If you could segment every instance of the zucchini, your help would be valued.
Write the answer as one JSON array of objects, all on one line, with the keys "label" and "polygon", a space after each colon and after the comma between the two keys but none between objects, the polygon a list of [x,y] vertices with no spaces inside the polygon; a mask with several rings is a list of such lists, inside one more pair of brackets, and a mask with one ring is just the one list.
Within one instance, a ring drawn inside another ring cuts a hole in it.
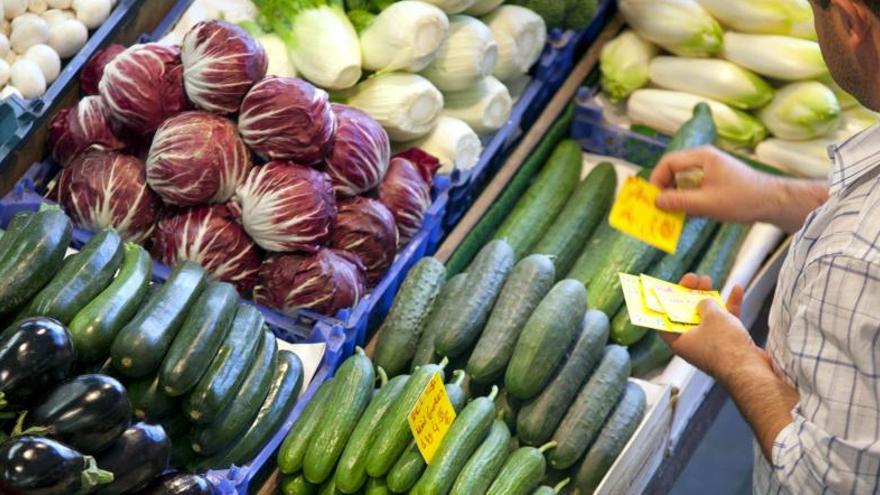
[{"label": "zucchini", "polygon": [[505,384],[508,391],[512,396],[525,400],[536,396],[549,382],[582,328],[587,308],[587,294],[581,282],[569,279],[557,283],[540,303],[524,327],[517,342],[505,375]]},{"label": "zucchini", "polygon": [[563,209],[579,181],[582,168],[582,150],[577,142],[570,140],[563,140],[556,148],[538,176],[507,217],[493,237],[497,240],[504,240],[512,247],[516,261],[527,255],[548,230]]},{"label": "zucchini", "polygon": [[502,389],[496,402],[496,407],[505,423],[507,425],[511,432],[516,433],[517,423],[517,417],[523,403],[518,399],[509,395],[506,390]]},{"label": "zucchini", "polygon": [[299,472],[302,468],[305,453],[311,440],[312,435],[324,416],[331,393],[334,380],[330,379],[319,387],[295,423],[282,444],[278,454],[277,463],[281,472],[287,474]]},{"label": "zucchini", "polygon": [[184,412],[190,420],[198,424],[207,424],[213,421],[223,406],[233,400],[238,387],[244,379],[255,357],[261,334],[264,330],[264,317],[253,305],[239,303],[228,334],[217,352],[208,369],[191,392],[187,396],[183,406]]},{"label": "zucchini", "polygon": [[583,493],[591,493],[598,487],[605,475],[638,427],[645,413],[646,403],[645,393],[640,386],[634,383],[629,383],[622,397],[596,439],[590,447],[583,461],[577,471],[575,482],[576,489]]},{"label": "zucchini", "polygon": [[328,403],[332,405],[326,412],[327,413],[314,432],[306,452],[303,468],[306,479],[313,483],[322,483],[330,477],[360,417],[369,404],[375,381],[375,375],[372,362],[367,358],[362,349],[358,347],[354,355],[348,358],[340,367],[335,376],[335,382]]},{"label": "zucchini", "polygon": [[692,118],[683,124],[671,139],[666,149],[666,153],[709,145],[715,142],[717,134],[717,130],[712,116],[710,107],[705,103],[701,102],[695,106]]},{"label": "zucchini", "polygon": [[494,386],[492,391],[488,397],[477,398],[470,402],[455,419],[447,432],[427,469],[412,491],[413,495],[430,495],[447,494],[455,482],[463,467],[489,434],[495,414],[495,409],[493,401],[499,390]]},{"label": "zucchini", "polygon": [[317,495],[319,487],[308,482],[302,473],[295,475],[285,475],[282,480],[281,487],[281,492],[285,495]]},{"label": "zucchini", "polygon": [[109,354],[111,344],[122,327],[134,317],[148,293],[152,270],[152,264],[149,254],[145,249],[135,243],[125,243],[123,250],[123,259],[118,274],[109,286],[77,313],[68,326],[77,351],[77,357],[80,362],[91,363],[101,360]]},{"label": "zucchini", "polygon": [[175,412],[179,401],[175,398],[168,396],[162,392],[159,382],[159,377],[156,375],[129,381],[125,385],[131,405],[133,415],[139,419],[148,421],[152,421],[163,418]]},{"label": "zucchini", "polygon": [[390,377],[404,373],[415,355],[418,343],[431,307],[446,281],[446,270],[442,263],[432,257],[424,257],[416,264],[405,279],[386,318],[379,330],[379,339],[375,350],[374,359],[375,365],[383,368]]},{"label": "zucchini", "polygon": [[500,471],[509,454],[512,434],[503,419],[498,418],[494,421],[487,437],[463,467],[456,480],[451,490],[451,495],[484,495]]},{"label": "zucchini", "polygon": [[111,354],[114,366],[122,375],[130,377],[143,377],[157,371],[166,353],[186,316],[205,286],[206,276],[204,269],[197,264],[188,261],[177,265],[167,281],[150,294],[146,302],[131,321],[119,331],[111,346]]},{"label": "zucchini", "polygon": [[604,313],[596,310],[589,310],[584,318],[580,336],[557,374],[546,388],[534,399],[522,407],[517,416],[517,435],[524,444],[533,446],[540,445],[549,441],[581,387],[590,375],[602,356],[609,332],[609,322]]},{"label": "zucchini", "polygon": [[550,465],[555,469],[561,470],[569,468],[577,462],[595,439],[609,414],[623,393],[630,373],[629,355],[623,347],[612,345],[605,348],[602,360],[588,381],[581,389],[575,401],[568,410],[552,438],[558,446],[549,454]]},{"label": "zucchini", "polygon": [[453,358],[464,354],[470,350],[478,339],[506,279],[514,263],[513,253],[509,245],[503,241],[492,241],[482,249],[469,269],[467,277],[461,290],[451,296],[448,304],[450,309],[429,322],[426,332],[436,336],[435,346],[439,354]]},{"label": "zucchini", "polygon": [[377,478],[371,478],[367,481],[364,493],[364,495],[387,495],[392,492],[388,489],[387,483],[385,479]]},{"label": "zucchini", "polygon": [[695,269],[698,274],[712,277],[714,287],[723,288],[732,268],[741,245],[748,233],[747,226],[736,224],[726,224],[721,226],[707,251]]},{"label": "zucchini", "polygon": [[556,495],[562,493],[564,489],[568,486],[570,482],[570,478],[566,478],[553,487],[547,486],[540,486],[534,491],[532,495]]},{"label": "zucchini", "polygon": [[636,377],[642,377],[654,369],[668,362],[674,355],[672,350],[663,340],[657,332],[648,332],[645,336],[634,345],[628,348],[631,360],[631,376]]},{"label": "zucchini", "polygon": [[87,242],[81,251],[70,256],[61,269],[52,279],[31,301],[19,317],[44,316],[53,318],[65,325],[69,324],[76,314],[101,293],[111,282],[122,260],[123,254],[123,241],[114,230],[104,229]]},{"label": "zucchini", "polygon": [[411,370],[415,370],[417,367],[436,362],[440,359],[436,355],[436,349],[435,345],[436,335],[429,332],[435,332],[440,328],[436,326],[429,330],[428,323],[449,311],[448,306],[454,295],[460,292],[464,286],[467,278],[466,273],[461,273],[450,278],[435,300],[425,321],[425,329],[421,332],[412,361]]},{"label": "zucchini", "polygon": [[9,250],[19,241],[19,237],[30,220],[33,216],[33,212],[27,211],[20,211],[13,216],[8,225],[0,240],[0,262]]},{"label": "zucchini", "polygon": [[538,448],[528,446],[519,448],[511,454],[487,492],[488,495],[529,495],[543,480],[547,467],[544,453],[556,447],[555,442],[550,442]]},{"label": "zucchini", "polygon": [[482,384],[491,384],[503,376],[514,349],[519,334],[533,312],[552,287],[555,279],[555,272],[553,262],[549,257],[542,255],[531,255],[517,263],[504,285],[487,323],[467,363],[467,371],[473,381]]},{"label": "zucchini", "polygon": [[592,170],[588,176],[579,184],[561,212],[545,235],[532,250],[532,252],[551,256],[557,273],[560,278],[570,270],[593,232],[610,211],[617,185],[617,174],[612,163],[602,162]]}]

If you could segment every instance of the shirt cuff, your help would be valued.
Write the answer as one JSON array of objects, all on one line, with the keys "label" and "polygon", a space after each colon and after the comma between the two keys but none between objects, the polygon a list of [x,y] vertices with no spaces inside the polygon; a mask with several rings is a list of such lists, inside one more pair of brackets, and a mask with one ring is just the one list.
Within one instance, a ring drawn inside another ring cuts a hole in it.
[{"label": "shirt cuff", "polygon": [[796,415],[793,421],[780,431],[774,440],[772,451],[772,457],[771,462],[774,470],[785,469],[786,463],[786,459],[789,458],[789,454],[792,450],[797,451],[800,447],[799,443],[798,432],[804,419]]}]

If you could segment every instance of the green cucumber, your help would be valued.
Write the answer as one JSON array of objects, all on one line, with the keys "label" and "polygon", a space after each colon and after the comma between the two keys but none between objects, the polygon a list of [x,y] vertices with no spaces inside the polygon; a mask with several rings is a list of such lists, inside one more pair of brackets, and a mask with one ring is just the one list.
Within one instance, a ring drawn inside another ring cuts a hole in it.
[{"label": "green cucumber", "polygon": [[91,363],[105,358],[109,353],[111,344],[120,330],[134,317],[148,293],[152,270],[152,263],[148,252],[138,244],[126,243],[123,249],[123,259],[118,274],[105,290],[78,312],[70,323],[69,328],[77,353],[77,357],[80,362]]},{"label": "green cucumber", "polygon": [[567,278],[578,280],[586,285],[589,284],[595,274],[600,268],[604,260],[604,253],[607,254],[611,244],[617,239],[619,232],[611,227],[606,216],[601,222],[584,246],[582,251],[567,275]]},{"label": "green cucumber", "polygon": [[294,476],[290,475],[285,475],[282,480],[281,487],[281,492],[285,495],[317,495],[319,487],[307,481],[302,473],[300,473]]},{"label": "green cucumber", "polygon": [[671,139],[666,149],[666,153],[714,144],[717,135],[717,131],[710,108],[706,103],[702,102],[696,105],[694,109],[692,118],[683,124]]},{"label": "green cucumber", "polygon": [[523,402],[509,395],[503,388],[496,402],[496,407],[505,423],[507,425],[511,432],[516,433],[517,423],[517,418]]},{"label": "green cucumber", "polygon": [[321,495],[341,495],[342,493],[336,487],[335,481],[335,477],[330,476],[325,483],[321,484],[318,494]]},{"label": "green cucumber", "polygon": [[629,355],[623,347],[612,345],[605,348],[602,360],[588,381],[581,389],[577,397],[566,413],[553,438],[557,445],[549,456],[550,465],[555,469],[561,470],[569,468],[577,462],[595,439],[609,414],[623,393],[630,373]]},{"label": "green cucumber", "polygon": [[736,224],[726,224],[721,226],[707,251],[694,271],[699,274],[711,277],[713,281],[713,285],[719,289],[723,287],[736,259],[739,249],[748,233],[747,226]]},{"label": "green cucumber", "polygon": [[503,376],[513,352],[519,334],[533,312],[552,287],[555,279],[555,271],[553,262],[549,257],[542,255],[531,255],[517,263],[504,285],[493,308],[488,321],[468,361],[467,371],[473,381],[482,384],[491,384]]},{"label": "green cucumber", "polygon": [[528,446],[519,448],[511,454],[487,492],[488,495],[528,495],[539,486],[545,475],[547,464],[543,453],[556,447],[556,442],[550,442],[538,448]]},{"label": "green cucumber", "polygon": [[385,320],[378,331],[379,337],[374,356],[375,365],[382,367],[390,377],[405,373],[415,353],[431,307],[446,281],[446,270],[442,263],[431,257],[424,257],[414,266],[404,281]]},{"label": "green cucumber", "polygon": [[582,149],[576,141],[564,140],[558,145],[538,176],[507,217],[493,237],[497,240],[505,240],[511,247],[517,260],[532,252],[532,248],[540,241],[563,209],[579,181],[582,168]]},{"label": "green cucumber", "polygon": [[278,361],[277,342],[273,334],[267,331],[262,336],[257,353],[257,358],[252,365],[234,400],[227,404],[210,425],[195,426],[190,436],[192,450],[203,456],[213,456],[230,445],[247,430],[256,416],[269,391]]},{"label": "green cucumber", "polygon": [[332,406],[326,410],[326,415],[314,431],[304,459],[303,471],[307,479],[313,483],[322,483],[330,477],[359,419],[368,405],[374,388],[375,376],[372,362],[368,359],[361,348],[357,348],[355,354],[347,359],[340,367],[336,374],[335,381],[329,402]]},{"label": "green cucumber", "polygon": [[71,255],[59,272],[53,277],[52,281],[35,296],[24,310],[20,317],[39,316],[51,317],[66,325],[90,302],[100,294],[111,282],[122,260],[123,254],[123,241],[114,230],[106,229],[93,236],[78,253]]},{"label": "green cucumber", "polygon": [[133,415],[139,419],[144,420],[156,420],[167,416],[176,411],[179,401],[175,398],[168,396],[162,392],[159,382],[159,377],[156,375],[129,381],[125,385],[131,405]]},{"label": "green cucumber", "polygon": [[513,266],[514,256],[510,247],[505,241],[492,241],[482,249],[468,270],[468,275],[461,290],[452,296],[449,302],[450,311],[445,312],[429,322],[425,331],[436,336],[435,346],[438,353],[453,358],[464,354],[471,349],[479,337],[507,277]]},{"label": "green cucumber", "polygon": [[580,332],[587,309],[587,294],[581,282],[569,279],[557,283],[540,303],[528,320],[519,337],[505,375],[505,384],[508,391],[512,396],[525,400],[536,396],[550,381]]},{"label": "green cucumber", "polygon": [[8,251],[16,244],[21,233],[27,225],[33,215],[33,212],[27,211],[20,211],[14,215],[7,226],[7,228],[0,239],[0,259],[1,261]]},{"label": "green cucumber", "polygon": [[634,383],[629,383],[622,397],[596,439],[590,447],[583,461],[577,471],[575,486],[582,493],[592,493],[599,485],[606,474],[637,429],[645,413],[646,401],[645,393],[640,386]]},{"label": "green cucumber", "polygon": [[571,480],[570,478],[566,478],[553,487],[547,486],[541,486],[536,489],[531,495],[556,495],[561,493],[569,484]]},{"label": "green cucumber", "polygon": [[413,495],[432,495],[447,494],[452,487],[461,471],[470,458],[483,442],[491,429],[495,413],[495,409],[493,401],[499,390],[494,386],[492,391],[488,397],[482,397],[472,400],[455,419],[446,434],[433,458],[422,476],[412,491]]},{"label": "green cucumber", "polygon": [[589,310],[584,318],[580,336],[557,374],[546,388],[534,399],[523,406],[517,416],[517,435],[524,444],[534,446],[544,444],[552,438],[554,432],[582,386],[601,358],[609,332],[609,322],[604,313],[596,310]]},{"label": "green cucumber", "polygon": [[557,274],[561,278],[571,269],[589,238],[603,219],[610,211],[617,185],[617,175],[613,165],[607,162],[602,162],[594,168],[586,178],[579,184],[559,215],[545,235],[532,250],[532,252],[551,256],[555,265]]},{"label": "green cucumber", "polygon": [[450,310],[449,305],[452,298],[462,290],[467,279],[467,273],[461,273],[450,278],[433,303],[428,316],[424,322],[425,328],[422,332],[417,345],[412,361],[411,370],[424,365],[437,362],[439,358],[436,354],[436,349],[435,345],[436,335],[428,332],[435,332],[439,330],[439,325],[429,330],[428,325],[429,322],[439,318]]},{"label": "green cucumber", "polygon": [[370,478],[367,483],[364,491],[364,495],[387,495],[392,493],[389,489],[387,483],[385,479],[377,478]]},{"label": "green cucumber", "polygon": [[485,493],[503,466],[509,454],[512,434],[503,419],[496,419],[493,423],[488,435],[464,466],[458,476],[451,490],[451,495],[477,495]]},{"label": "green cucumber", "polygon": [[255,358],[260,336],[264,330],[264,317],[253,305],[239,303],[228,334],[211,363],[209,368],[186,398],[183,407],[184,412],[190,420],[198,424],[207,424],[212,422],[222,407],[233,399],[238,387],[245,378],[247,372]]},{"label": "green cucumber", "polygon": [[332,391],[333,379],[330,379],[319,387],[295,423],[282,444],[278,454],[277,463],[281,472],[285,474],[290,474],[298,472],[302,469],[305,454],[314,432],[324,417]]},{"label": "green cucumber", "polygon": [[666,363],[672,358],[674,354],[670,347],[664,342],[657,332],[650,332],[634,345],[628,348],[631,360],[631,376],[636,377],[642,377],[656,368]]},{"label": "green cucumber", "polygon": [[189,311],[202,291],[206,283],[206,274],[203,268],[192,262],[187,261],[177,265],[167,281],[150,294],[146,302],[130,322],[119,331],[111,346],[111,353],[114,367],[126,377],[143,377],[157,371]]}]

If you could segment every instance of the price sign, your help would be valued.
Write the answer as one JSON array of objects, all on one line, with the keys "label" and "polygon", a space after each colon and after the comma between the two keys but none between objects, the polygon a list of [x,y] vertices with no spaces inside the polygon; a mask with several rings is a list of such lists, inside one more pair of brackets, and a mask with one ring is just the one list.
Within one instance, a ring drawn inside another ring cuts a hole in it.
[{"label": "price sign", "polygon": [[440,374],[436,373],[427,385],[413,408],[408,415],[408,422],[419,449],[426,463],[430,463],[453,422],[456,415],[448,396]]},{"label": "price sign", "polygon": [[656,208],[656,199],[660,193],[660,189],[645,180],[638,177],[630,177],[625,183],[612,208],[609,219],[610,225],[616,229],[641,241],[674,255],[684,225],[685,217],[684,212],[666,212]]}]

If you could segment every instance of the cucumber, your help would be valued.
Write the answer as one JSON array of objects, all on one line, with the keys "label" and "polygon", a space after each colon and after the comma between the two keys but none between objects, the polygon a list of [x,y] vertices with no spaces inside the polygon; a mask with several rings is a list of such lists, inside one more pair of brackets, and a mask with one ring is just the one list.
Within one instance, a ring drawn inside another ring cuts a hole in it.
[{"label": "cucumber", "polygon": [[114,230],[104,229],[87,242],[81,251],[71,256],[49,284],[40,291],[31,301],[19,317],[42,316],[51,317],[66,325],[90,302],[100,294],[111,282],[122,260],[123,254],[123,241]]},{"label": "cucumber", "polygon": [[630,373],[629,355],[623,347],[612,345],[605,348],[602,360],[588,381],[581,389],[553,436],[557,446],[549,455],[550,465],[555,469],[561,470],[569,468],[576,463],[596,437],[609,414],[623,393]]},{"label": "cucumber", "polygon": [[587,308],[587,295],[582,283],[574,280],[563,280],[555,285],[534,311],[523,329],[517,342],[505,375],[505,385],[510,395],[525,400],[536,396],[549,382],[582,328]]},{"label": "cucumber", "polygon": [[448,361],[444,358],[439,365],[430,364],[419,367],[412,374],[396,403],[381,420],[376,431],[376,437],[369,454],[366,469],[367,473],[370,477],[379,478],[385,477],[413,439],[407,417],[427,385],[435,374],[440,373],[443,377],[443,371]]},{"label": "cucumber", "polygon": [[511,441],[511,433],[503,419],[495,419],[486,438],[461,470],[451,490],[451,495],[481,495],[486,492],[504,464],[509,454]]},{"label": "cucumber", "polygon": [[516,264],[504,285],[487,323],[468,361],[467,371],[473,381],[482,384],[491,384],[503,376],[514,349],[518,336],[533,312],[552,287],[555,279],[555,272],[553,263],[548,256],[540,255],[533,255],[525,258]]},{"label": "cucumber", "polygon": [[365,495],[387,495],[392,493],[388,488],[387,483],[385,479],[370,478],[367,483],[364,492]]},{"label": "cucumber", "polygon": [[619,232],[612,228],[608,222],[607,216],[599,225],[584,246],[582,251],[567,275],[567,278],[578,280],[587,285],[601,266],[604,261],[603,256],[599,253],[607,253],[610,246],[618,236]]},{"label": "cucumber", "polygon": [[336,488],[335,479],[333,476],[330,476],[326,482],[321,485],[318,494],[321,495],[339,495],[343,493]]},{"label": "cucumber", "polygon": [[207,424],[212,422],[223,406],[233,400],[238,387],[244,379],[255,358],[257,349],[264,327],[264,317],[253,305],[239,303],[228,334],[211,363],[209,368],[192,391],[188,394],[183,405],[184,412],[190,420],[198,424]]},{"label": "cucumber", "polygon": [[491,428],[495,414],[495,409],[493,401],[499,389],[493,386],[493,390],[488,397],[477,398],[470,402],[455,419],[447,432],[427,469],[412,491],[413,495],[430,495],[447,494],[451,489],[462,469],[488,435]]},{"label": "cucumber", "polygon": [[415,353],[431,307],[446,281],[446,270],[442,263],[431,257],[424,257],[416,264],[405,279],[385,320],[379,330],[379,337],[374,356],[375,365],[382,367],[390,377],[405,373]]},{"label": "cucumber", "polygon": [[716,141],[717,131],[710,108],[706,103],[702,102],[696,105],[694,109],[692,118],[683,124],[671,139],[666,149],[666,153],[713,144]]},{"label": "cucumber", "polygon": [[460,292],[463,288],[467,278],[466,273],[461,273],[450,278],[437,297],[432,305],[430,312],[424,323],[425,327],[418,341],[412,362],[411,370],[415,370],[417,367],[436,362],[440,359],[436,354],[436,349],[435,344],[436,336],[433,332],[439,330],[438,325],[428,331],[428,322],[438,318],[450,310],[448,306],[453,297]]},{"label": "cucumber", "polygon": [[487,492],[488,495],[528,495],[539,486],[545,475],[547,463],[543,454],[556,446],[555,442],[550,442],[538,448],[528,446],[519,448],[511,454]]},{"label": "cucumber", "polygon": [[206,272],[197,264],[188,261],[177,265],[167,281],[154,291],[132,320],[118,333],[111,346],[111,353],[114,367],[125,376],[137,378],[146,376],[157,371],[166,353],[185,318],[206,284]]},{"label": "cucumber", "polygon": [[277,342],[272,332],[264,332],[257,353],[257,358],[250,368],[246,377],[238,391],[234,400],[227,404],[210,425],[195,426],[189,437],[193,450],[203,456],[213,456],[233,443],[241,435],[245,432],[256,416],[269,391],[278,361]]},{"label": "cucumber", "polygon": [[368,359],[361,348],[357,348],[355,354],[347,359],[340,367],[336,374],[334,385],[328,403],[332,406],[327,409],[327,413],[314,432],[306,452],[303,468],[306,479],[313,483],[322,483],[330,477],[359,419],[368,405],[373,391],[375,376],[372,362]]},{"label": "cucumber", "polygon": [[518,399],[509,395],[506,390],[502,390],[496,402],[496,408],[498,409],[499,413],[511,432],[516,433],[518,413],[523,403]]},{"label": "cucumber", "polygon": [[319,387],[295,423],[282,444],[278,454],[277,463],[281,472],[285,474],[297,473],[301,470],[306,451],[316,428],[324,417],[325,412],[332,390],[333,379],[330,379]]},{"label": "cucumber", "polygon": [[53,277],[59,271],[72,236],[72,228],[69,218],[56,206],[35,213],[0,261],[0,278],[3,282],[0,286],[0,316],[6,315],[17,309],[41,290]]},{"label": "cucumber", "polygon": [[580,336],[557,374],[546,388],[534,399],[523,406],[517,416],[517,435],[524,444],[534,446],[544,444],[552,438],[553,434],[581,387],[590,375],[602,356],[609,332],[609,322],[604,313],[596,310],[589,310],[584,318]]},{"label": "cucumber", "polygon": [[436,336],[435,346],[438,353],[453,358],[464,354],[470,350],[478,339],[506,279],[514,263],[513,253],[509,245],[503,241],[492,241],[482,249],[469,269],[462,289],[452,296],[448,304],[450,309],[429,322],[426,331]]},{"label": "cucumber", "polygon": [[721,226],[707,251],[695,269],[698,274],[712,277],[714,287],[722,288],[726,282],[737,256],[739,249],[748,233],[748,229],[745,225],[733,224],[726,224]]},{"label": "cucumber", "polygon": [[582,168],[582,150],[577,142],[570,140],[563,140],[556,148],[538,176],[507,217],[493,237],[497,240],[505,240],[511,246],[517,261],[532,251],[532,249],[545,234],[564,207],[579,181]]},{"label": "cucumber", "polygon": [[577,471],[575,486],[582,493],[591,493],[597,488],[608,471],[640,424],[645,412],[646,404],[645,394],[641,387],[634,383],[629,383],[622,397],[596,439],[590,447],[583,461]]},{"label": "cucumber", "polygon": [[18,241],[20,235],[29,222],[33,215],[33,212],[27,211],[20,211],[14,215],[7,226],[7,228],[0,239],[0,262],[6,254]]},{"label": "cucumber", "polygon": [[399,375],[387,383],[378,391],[361,417],[352,433],[338,462],[335,475],[337,488],[344,493],[354,493],[361,489],[367,480],[366,469],[367,456],[374,440],[376,429],[381,420],[401,395],[408,379],[409,375]]},{"label": "cucumber", "polygon": [[553,487],[547,486],[540,486],[534,491],[532,495],[555,495],[561,493],[568,486],[570,482],[570,478],[566,478]]},{"label": "cucumber", "polygon": [[126,383],[125,386],[131,405],[133,415],[139,419],[149,421],[163,418],[175,412],[179,402],[176,398],[168,396],[162,392],[159,382],[158,376],[147,376],[149,377],[132,380]]},{"label": "cucumber", "polygon": [[282,478],[281,491],[284,495],[317,495],[319,487],[308,482],[301,472],[295,476],[287,475]]},{"label": "cucumber", "polygon": [[610,211],[617,185],[617,175],[613,165],[607,162],[602,162],[579,184],[561,212],[545,235],[532,250],[533,253],[545,254],[552,257],[558,276],[563,277],[572,267],[593,232]]},{"label": "cucumber", "polygon": [[152,262],[146,250],[134,243],[126,243],[123,248],[123,259],[118,274],[109,286],[77,313],[69,325],[69,330],[75,345],[78,361],[86,363],[92,363],[105,358],[109,353],[111,345],[119,330],[134,317],[148,293],[152,270]]},{"label": "cucumber", "polygon": [[631,376],[636,377],[642,377],[656,368],[668,362],[674,355],[671,349],[656,332],[650,332],[634,345],[628,348],[631,360]]}]

